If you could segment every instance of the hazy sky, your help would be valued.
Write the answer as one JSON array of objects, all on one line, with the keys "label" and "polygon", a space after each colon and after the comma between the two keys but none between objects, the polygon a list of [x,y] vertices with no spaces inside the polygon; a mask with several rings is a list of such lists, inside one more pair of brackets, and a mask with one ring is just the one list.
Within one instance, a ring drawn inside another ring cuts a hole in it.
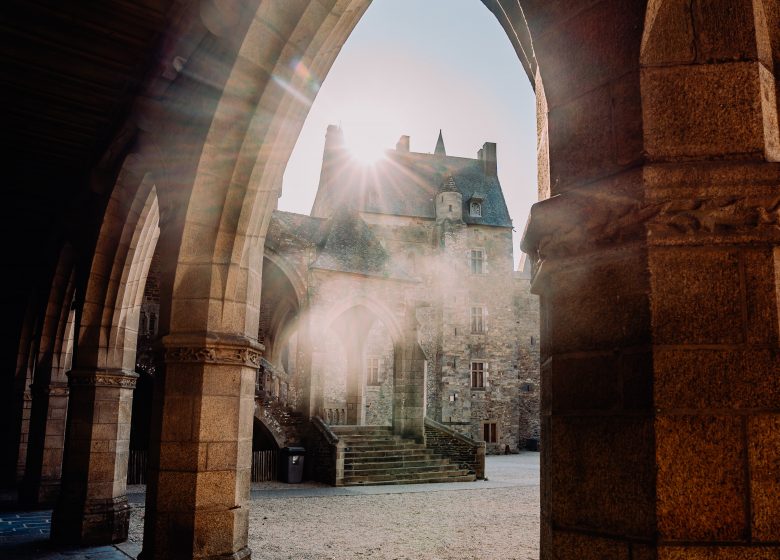
[{"label": "hazy sky", "polygon": [[477,151],[485,141],[497,142],[498,172],[515,229],[515,263],[519,257],[519,238],[524,228],[530,206],[536,201],[535,105],[531,86],[507,37],[495,18],[479,0],[374,0],[346,43],[317,95],[285,172],[279,209],[306,214],[310,212],[318,183],[327,124],[341,124],[348,143],[365,152],[394,147],[400,135],[411,135],[411,151],[432,153],[441,127],[448,155],[476,158]]}]

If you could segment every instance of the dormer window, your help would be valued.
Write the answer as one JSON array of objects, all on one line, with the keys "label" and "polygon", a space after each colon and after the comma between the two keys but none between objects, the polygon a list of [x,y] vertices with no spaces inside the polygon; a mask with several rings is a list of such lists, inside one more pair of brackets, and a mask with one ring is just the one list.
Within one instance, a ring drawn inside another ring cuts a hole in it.
[{"label": "dormer window", "polygon": [[469,213],[471,217],[482,217],[483,213],[482,203],[484,199],[484,195],[474,192],[469,200]]}]

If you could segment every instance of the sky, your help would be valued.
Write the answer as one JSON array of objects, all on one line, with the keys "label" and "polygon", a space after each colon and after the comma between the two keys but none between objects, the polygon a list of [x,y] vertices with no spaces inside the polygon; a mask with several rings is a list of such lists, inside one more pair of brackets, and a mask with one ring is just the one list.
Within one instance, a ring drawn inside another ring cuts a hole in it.
[{"label": "sky", "polygon": [[514,255],[516,264],[520,259],[519,242],[531,206],[536,200],[536,134],[534,94],[529,81],[505,33],[491,12],[478,0],[374,0],[346,42],[318,93],[287,166],[278,209],[309,215],[318,184],[326,129],[329,124],[341,125],[347,142],[359,155],[368,158],[384,149],[393,148],[401,135],[411,136],[411,152],[433,152],[441,128],[448,155],[476,158],[477,151],[486,141],[497,142],[498,172],[514,227]]}]

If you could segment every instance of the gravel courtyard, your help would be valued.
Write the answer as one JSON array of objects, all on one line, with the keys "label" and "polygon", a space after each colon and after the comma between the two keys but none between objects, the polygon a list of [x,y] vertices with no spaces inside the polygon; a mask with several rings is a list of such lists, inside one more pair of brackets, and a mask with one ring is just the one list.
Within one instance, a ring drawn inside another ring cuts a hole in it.
[{"label": "gravel courtyard", "polygon": [[[289,485],[281,483],[253,484],[249,540],[255,559],[350,559],[354,558],[387,559],[503,559],[538,560],[539,520],[539,454],[523,453],[519,455],[487,457],[487,482],[348,488],[332,488],[312,483]],[[140,545],[142,538],[143,508],[137,503],[131,518],[131,541]]]}]

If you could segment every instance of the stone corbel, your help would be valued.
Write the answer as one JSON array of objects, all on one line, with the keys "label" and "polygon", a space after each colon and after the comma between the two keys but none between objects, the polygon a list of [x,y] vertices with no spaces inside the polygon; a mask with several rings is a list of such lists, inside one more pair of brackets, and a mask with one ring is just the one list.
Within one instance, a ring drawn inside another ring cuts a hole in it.
[{"label": "stone corbel", "polygon": [[577,192],[573,191],[552,197],[533,205],[521,242],[521,249],[532,259],[532,282],[536,283],[545,262],[582,256],[597,250],[627,244],[643,239],[646,233],[645,223],[660,211],[660,204],[645,205],[641,200],[624,196],[614,196],[603,193]]}]

